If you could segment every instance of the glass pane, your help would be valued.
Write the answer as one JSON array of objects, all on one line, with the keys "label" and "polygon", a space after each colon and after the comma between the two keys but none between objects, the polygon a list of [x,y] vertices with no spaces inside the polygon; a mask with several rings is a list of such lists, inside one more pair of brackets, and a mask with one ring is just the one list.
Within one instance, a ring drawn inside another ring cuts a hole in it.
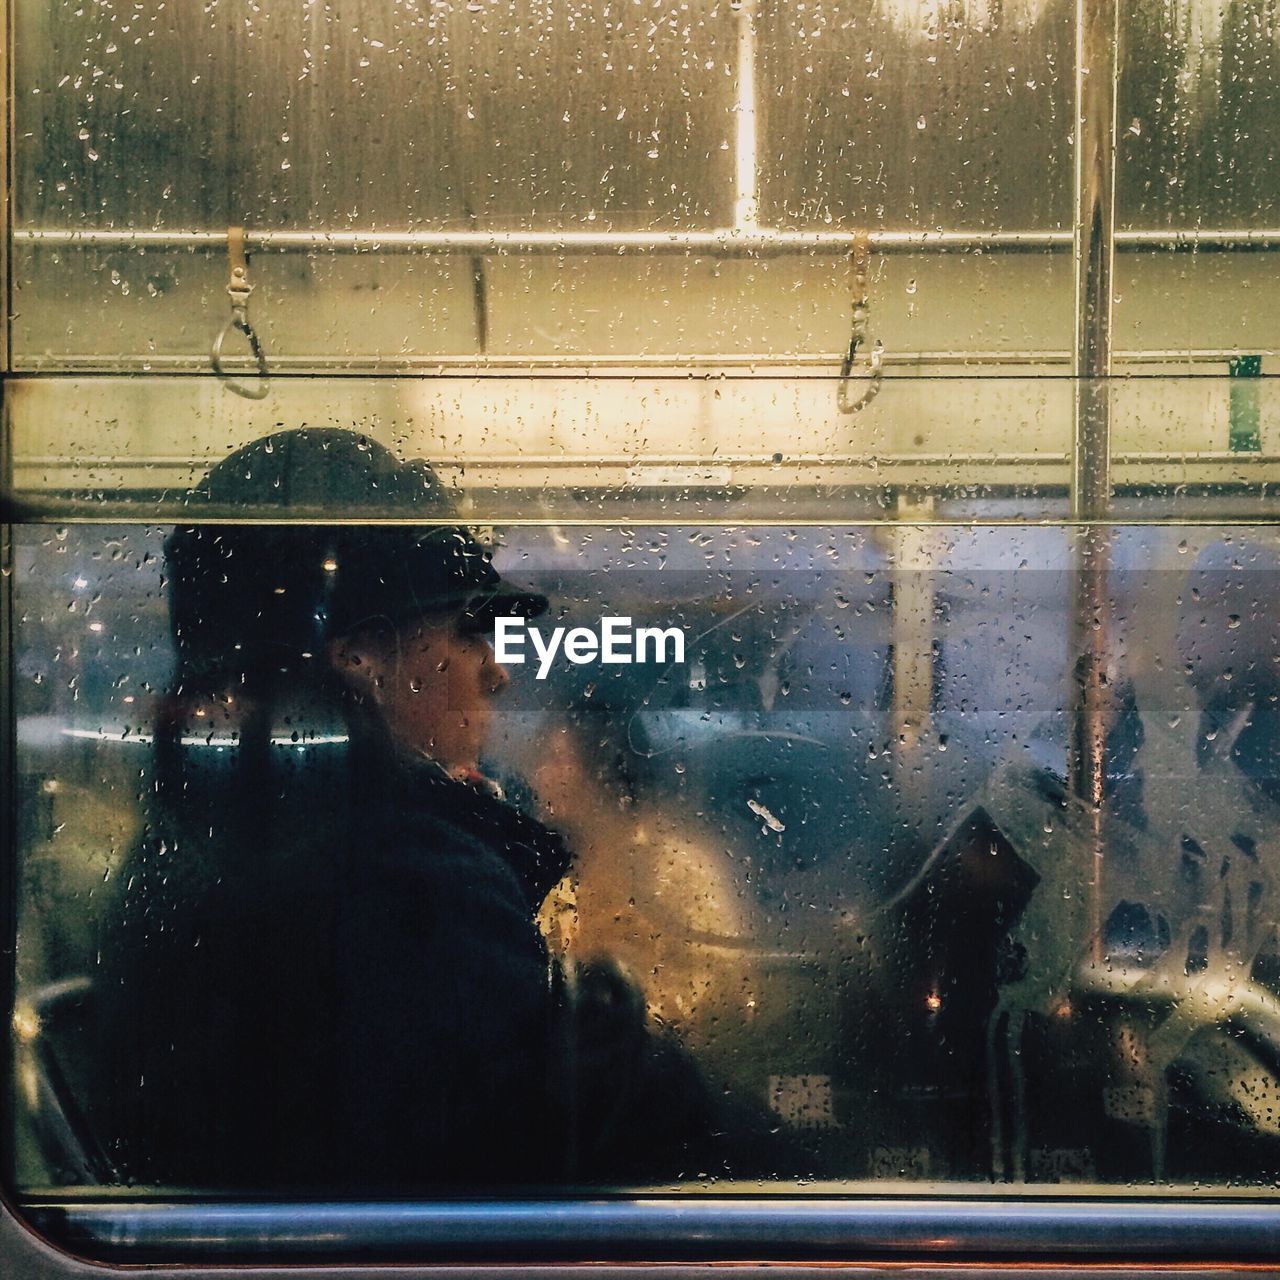
[{"label": "glass pane", "polygon": [[15,4],[18,223],[75,228],[224,228],[229,224],[338,230],[414,227],[560,227],[606,220],[620,226],[694,226],[727,222],[733,91],[732,29],[715,3],[528,5],[511,1],[370,4],[348,0],[317,6],[165,6],[142,9],[126,2],[67,7],[20,0]]},{"label": "glass pane", "polygon": [[[226,248],[199,238],[242,224],[253,234],[302,228],[320,232],[319,250],[282,256],[251,253],[252,310],[273,365],[488,354],[643,353],[657,340],[647,294],[669,289],[670,279],[628,279],[621,309],[615,296],[617,267],[593,274],[465,257],[367,256],[325,246],[324,236],[348,232],[476,230],[691,231],[732,222],[735,49],[732,15],[709,0],[665,6],[531,5],[503,2],[372,5],[355,0],[321,6],[262,6],[247,14],[219,5],[147,8],[112,3],[65,8],[18,0],[15,6],[15,284],[25,303],[15,309],[13,348],[18,364],[162,367],[177,356],[206,369],[212,340],[228,318]],[[114,233],[125,236],[105,249],[65,242],[31,244],[28,233]],[[127,240],[139,230],[161,238],[145,248]]]},{"label": "glass pane", "polygon": [[1280,220],[1280,186],[1273,166],[1253,160],[1280,111],[1280,35],[1275,7],[1255,0],[1216,5],[1193,0],[1132,0],[1122,7],[1117,208],[1121,226],[1145,228],[1274,228]]},{"label": "glass pane", "polygon": [[[437,633],[428,527],[85,524],[19,527],[15,576],[20,867],[18,1076],[24,1186],[127,1180],[178,1187],[400,1192],[747,1179],[817,1177],[823,1190],[941,1183],[958,1190],[1045,1183],[1247,1190],[1276,1178],[1276,818],[1274,628],[1280,543],[1266,527],[1116,527],[1106,537],[1103,634],[1105,774],[1101,819],[1067,791],[1086,582],[1064,528],[576,523],[493,529],[513,615],[500,631]],[[452,507],[420,469],[411,502],[427,525]],[[613,637],[632,662],[602,661],[606,619],[630,619]],[[236,483],[273,487],[262,451]],[[541,619],[517,613],[539,591],[552,600]],[[641,653],[634,641],[647,625],[670,633]],[[484,656],[486,636],[501,645],[507,678]]]},{"label": "glass pane", "polygon": [[[1139,0],[1123,6],[1117,142],[1117,224],[1123,230],[1193,232],[1212,229],[1273,233],[1280,221],[1280,188],[1274,166],[1255,160],[1280,110],[1280,31],[1274,6],[1247,0],[1218,5],[1181,0]],[[1269,254],[1194,252],[1170,256],[1152,251],[1122,253],[1116,271],[1116,338],[1121,349],[1220,353],[1223,361],[1238,354],[1251,363],[1268,358],[1280,342],[1274,267]]]},{"label": "glass pane", "polygon": [[[17,1001],[12,1013],[16,1186],[97,1207],[158,1188],[189,1204],[254,1195],[426,1201],[565,1194],[583,1204],[640,1190],[1050,1197],[1054,1192],[1265,1197],[1280,1176],[1280,804],[1278,292],[1271,268],[1277,187],[1265,144],[1277,107],[1275,5],[1122,5],[1112,377],[1075,380],[1072,207],[1076,16],[1072,6],[688,0],[206,6],[13,2],[11,366],[4,388],[3,487],[15,554],[1,643],[12,684]],[[1109,407],[1109,524],[1072,524],[1071,489],[1083,399]],[[246,227],[246,281],[227,289],[237,258],[229,224]],[[859,232],[879,237],[859,274]]]},{"label": "glass pane", "polygon": [[877,6],[834,0],[798,5],[778,1],[761,5],[762,106],[765,134],[762,215],[770,224],[929,230],[1069,230],[1071,219],[1071,134],[1074,46],[1071,9],[1068,5],[947,5],[900,0]]},{"label": "glass pane", "polygon": [[[14,364],[23,369],[209,370],[213,339],[228,322],[226,226],[245,225],[249,237],[250,318],[272,370],[521,361],[807,362],[836,368],[849,343],[852,287],[844,245],[746,248],[734,238],[757,229],[1063,230],[1070,206],[1062,96],[1069,87],[1070,33],[1063,16],[958,20],[762,6],[756,17],[734,4],[525,6],[507,3],[370,6],[352,0],[318,10],[147,12],[109,4],[55,11],[17,4]],[[1055,252],[887,255],[872,262],[870,343],[882,343],[891,360],[1063,358],[1070,345],[1071,268],[1064,241]],[[528,253],[504,243],[448,252],[411,241],[390,249],[378,236],[524,231],[606,236],[592,251]],[[998,73],[1005,92],[957,109],[971,85]],[[730,239],[683,248],[670,238],[717,229]],[[622,255],[608,237],[630,233],[652,238]],[[752,31],[756,76],[745,72],[743,34]],[[982,141],[995,130],[1019,144],[992,152]],[[228,360],[247,358],[240,336],[229,333]]]}]

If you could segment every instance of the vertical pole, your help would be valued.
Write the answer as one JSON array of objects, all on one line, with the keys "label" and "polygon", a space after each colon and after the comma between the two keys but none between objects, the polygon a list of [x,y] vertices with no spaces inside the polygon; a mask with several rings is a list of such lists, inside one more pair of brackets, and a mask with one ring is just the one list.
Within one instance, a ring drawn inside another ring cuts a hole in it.
[{"label": "vertical pole", "polygon": [[756,231],[759,225],[759,191],[756,77],[756,0],[737,0],[733,6],[737,22],[737,97],[734,108],[736,119],[734,229],[740,231]]},{"label": "vertical pole", "polygon": [[891,749],[889,755],[895,804],[902,815],[916,815],[925,812],[936,774],[926,766],[925,744],[929,740],[932,722],[935,663],[933,646],[936,633],[936,575],[940,540],[932,526],[936,505],[932,495],[901,492],[896,497],[895,521],[880,531],[889,565],[891,654],[889,668],[891,697],[890,714]]},{"label": "vertical pole", "polygon": [[[16,761],[16,711],[14,705],[14,579],[13,542],[9,508],[12,474],[11,442],[6,398],[10,359],[11,163],[11,140],[14,136],[11,67],[13,7],[9,0],[0,0],[0,90],[5,108],[0,127],[0,307],[4,307],[0,320],[0,1009],[8,1026],[16,1003],[17,862]],[[16,1099],[16,1042],[8,1035],[0,1055],[0,1148],[16,1153],[15,1103]]]},{"label": "vertical pole", "polygon": [[[8,369],[0,370],[0,1007],[6,1027],[10,1026],[16,1003],[17,963],[16,949],[19,872],[16,741],[14,592],[15,588],[13,530],[8,509],[11,490],[11,463],[9,417],[5,400]],[[0,1148],[16,1153],[15,1109],[17,1085],[17,1038],[6,1035],[0,1053]]]},{"label": "vertical pole", "polygon": [[1080,522],[1104,519],[1110,499],[1110,459],[1109,452],[1112,303],[1115,230],[1115,149],[1119,31],[1117,0],[1076,0],[1076,80],[1074,253],[1075,333],[1074,353],[1075,413],[1072,482],[1072,516]]},{"label": "vertical pole", "polygon": [[1075,344],[1073,353],[1074,405],[1071,506],[1074,529],[1070,643],[1072,709],[1068,764],[1068,784],[1092,815],[1091,936],[1097,946],[1101,930],[1102,808],[1105,794],[1107,717],[1105,684],[1108,649],[1108,536],[1103,524],[1110,504],[1110,391],[1115,220],[1115,158],[1119,25],[1118,0],[1076,0],[1074,243]]},{"label": "vertical pole", "polygon": [[11,57],[13,28],[13,7],[8,0],[0,0],[0,91],[3,95],[4,105],[3,123],[0,127],[0,306],[4,307],[0,320],[0,373],[7,374],[10,368],[10,335],[12,310],[10,291],[12,242],[11,225],[12,158],[10,151],[11,139],[15,136]]},{"label": "vertical pole", "polygon": [[934,673],[933,648],[936,606],[934,572],[937,537],[927,523],[935,515],[933,498],[927,495],[917,499],[899,494],[897,510],[898,525],[893,530],[896,557],[892,580],[892,633],[893,641],[892,684],[893,724],[898,753],[904,760],[912,755],[931,726]]}]

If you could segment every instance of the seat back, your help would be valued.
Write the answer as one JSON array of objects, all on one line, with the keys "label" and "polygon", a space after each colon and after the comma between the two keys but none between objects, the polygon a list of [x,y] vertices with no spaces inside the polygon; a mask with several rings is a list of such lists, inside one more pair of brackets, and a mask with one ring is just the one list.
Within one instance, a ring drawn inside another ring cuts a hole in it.
[{"label": "seat back", "polygon": [[53,1180],[60,1185],[106,1185],[119,1180],[90,1122],[87,1100],[91,1095],[93,1024],[96,1005],[92,979],[76,976],[38,988],[19,1008],[17,1043],[21,1101],[29,1110],[30,1125]]}]

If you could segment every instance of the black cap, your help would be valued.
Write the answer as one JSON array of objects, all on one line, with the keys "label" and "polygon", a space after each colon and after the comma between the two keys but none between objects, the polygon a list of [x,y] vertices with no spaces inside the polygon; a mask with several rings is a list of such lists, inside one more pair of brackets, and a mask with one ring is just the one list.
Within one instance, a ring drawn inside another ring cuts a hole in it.
[{"label": "black cap", "polygon": [[[492,566],[490,554],[464,526],[443,523],[456,514],[456,504],[426,461],[403,462],[371,439],[345,430],[302,428],[261,438],[216,464],[193,492],[190,505],[218,517],[254,520],[304,519],[306,524],[207,523],[177,528],[165,545],[174,635],[184,667],[239,671],[282,668],[323,654],[326,641],[369,623],[398,625],[431,614],[458,614],[466,627],[484,631],[499,614],[534,617],[548,607],[544,595],[506,583]],[[404,516],[422,518],[424,524],[383,526],[332,522]]]}]

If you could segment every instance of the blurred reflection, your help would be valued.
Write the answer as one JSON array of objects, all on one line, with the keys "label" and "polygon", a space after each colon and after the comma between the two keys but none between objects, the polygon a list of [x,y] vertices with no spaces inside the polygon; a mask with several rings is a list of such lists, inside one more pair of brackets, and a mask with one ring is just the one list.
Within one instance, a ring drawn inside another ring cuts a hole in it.
[{"label": "blurred reflection", "polygon": [[542,741],[531,779],[548,821],[565,835],[575,853],[571,874],[553,893],[543,914],[548,934],[567,954],[588,959],[609,957],[636,978],[654,1015],[697,1032],[742,1015],[753,995],[752,956],[761,928],[732,861],[732,851],[714,844],[712,832],[686,821],[656,794],[645,756],[630,742],[630,711],[592,699],[572,708],[562,727],[551,726]]}]

